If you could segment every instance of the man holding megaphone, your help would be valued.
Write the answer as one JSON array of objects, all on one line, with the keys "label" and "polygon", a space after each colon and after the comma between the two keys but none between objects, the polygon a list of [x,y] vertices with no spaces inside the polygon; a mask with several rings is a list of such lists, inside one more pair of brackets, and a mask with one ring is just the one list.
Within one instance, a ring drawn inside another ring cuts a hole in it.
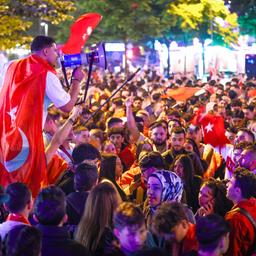
[{"label": "man holding megaphone", "polygon": [[[70,112],[75,104],[80,90],[80,83],[84,77],[84,74],[81,67],[76,68],[73,73],[71,80],[71,85],[70,92],[66,93],[63,89],[61,84],[55,72],[45,67],[43,67],[47,69],[46,80],[45,79],[46,85],[46,90],[45,88],[46,95],[55,105],[55,106],[59,108],[65,112]],[[47,62],[51,67],[57,67],[59,59],[57,47],[55,42],[52,38],[44,36],[37,36],[31,44],[31,51],[33,55],[37,58],[38,57],[43,60]]]},{"label": "man holding megaphone", "polygon": [[4,76],[4,80],[0,95],[0,120],[3,120],[0,125],[0,167],[1,171],[0,178],[0,183],[4,186],[15,181],[19,181],[28,184],[34,195],[38,192],[41,182],[44,182],[46,165],[42,135],[42,129],[46,116],[48,104],[52,101],[55,106],[65,112],[70,112],[73,108],[77,100],[80,89],[80,83],[84,77],[84,73],[81,66],[76,68],[73,72],[71,82],[70,91],[66,93],[62,86],[55,70],[59,59],[56,43],[51,37],[43,36],[36,36],[31,44],[31,55],[25,58],[11,62],[8,66]]}]

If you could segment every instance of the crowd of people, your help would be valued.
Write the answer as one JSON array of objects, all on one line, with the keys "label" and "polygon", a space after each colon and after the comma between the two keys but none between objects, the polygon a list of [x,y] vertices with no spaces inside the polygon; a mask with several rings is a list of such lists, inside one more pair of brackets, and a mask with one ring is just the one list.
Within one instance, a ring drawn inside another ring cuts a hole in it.
[{"label": "crowd of people", "polygon": [[[124,81],[124,73],[101,72],[95,67],[85,103],[74,106],[79,93],[83,98],[84,86],[77,85],[86,79],[81,68],[71,74],[71,89],[59,89],[61,99],[58,102],[58,93],[51,97],[50,88],[46,89],[47,96],[55,103],[49,105],[43,127],[44,152],[46,161],[46,177],[38,188],[36,195],[31,190],[31,184],[19,180],[11,182],[0,190],[0,209],[1,216],[0,233],[3,255],[17,256],[90,255],[96,256],[105,255],[160,255],[185,256],[185,255],[214,256],[225,255],[229,256],[256,255],[256,148],[255,144],[256,122],[256,99],[253,94],[256,87],[256,81],[242,77],[234,77],[224,84],[221,75],[206,82],[189,75],[176,74],[166,78],[160,75],[154,67],[148,67],[131,81],[105,105],[106,101]],[[180,97],[191,88],[199,88],[197,93],[180,101],[170,94],[170,89],[184,89]],[[49,60],[54,42],[49,40],[48,44],[34,44],[36,54],[42,51]],[[219,122],[223,125],[224,134],[219,135]],[[205,139],[209,137],[215,142],[207,144]],[[208,118],[205,126],[203,119]],[[224,136],[225,140],[218,140]]]}]

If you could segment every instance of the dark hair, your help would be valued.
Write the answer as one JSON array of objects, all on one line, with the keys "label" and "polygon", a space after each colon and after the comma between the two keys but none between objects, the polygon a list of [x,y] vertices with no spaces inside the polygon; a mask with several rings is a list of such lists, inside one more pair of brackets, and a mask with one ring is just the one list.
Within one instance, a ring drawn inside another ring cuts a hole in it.
[{"label": "dark hair", "polygon": [[170,127],[170,123],[173,122],[177,123],[179,127],[182,127],[182,125],[180,121],[181,120],[175,119],[170,119],[168,122],[168,127]]},{"label": "dark hair", "polygon": [[140,168],[148,168],[155,167],[157,169],[164,169],[165,165],[164,164],[164,160],[161,154],[157,151],[154,151],[150,152],[140,159],[139,164]]},{"label": "dark hair", "polygon": [[185,142],[186,142],[191,144],[193,148],[193,152],[200,158],[202,158],[200,156],[200,152],[198,147],[196,143],[193,139],[189,138],[186,138]]},{"label": "dark hair", "polygon": [[73,128],[74,133],[77,134],[81,133],[83,131],[89,131],[89,129],[85,126],[81,124],[77,124],[79,125],[75,125]]},{"label": "dark hair", "polygon": [[196,227],[196,236],[199,243],[199,248],[203,250],[204,251],[214,251],[218,245],[219,241],[223,238],[221,237],[229,232],[230,232],[230,228],[228,224],[224,219],[224,218],[216,214],[212,214],[205,216],[198,219]]},{"label": "dark hair", "polygon": [[232,126],[231,127],[227,127],[226,131],[232,133],[236,134],[238,131],[238,129],[236,127]]},{"label": "dark hair", "polygon": [[171,108],[170,107],[167,111],[166,109],[166,115],[173,116],[178,119],[182,118],[181,117],[181,115],[179,111],[175,109]]},{"label": "dark hair", "polygon": [[100,159],[101,157],[100,153],[97,148],[92,145],[88,143],[83,143],[75,147],[72,153],[73,161],[74,159],[74,164],[79,164],[83,162],[85,160],[91,160]]},{"label": "dark hair", "polygon": [[203,183],[202,186],[205,185],[211,189],[213,194],[214,200],[214,213],[216,213],[224,217],[227,212],[231,209],[233,205],[232,201],[228,199],[226,195],[227,191],[226,185],[227,181],[225,180],[217,180],[213,178],[210,178]]},{"label": "dark hair", "polygon": [[185,194],[186,194],[187,204],[195,210],[196,206],[197,205],[198,205],[197,197],[196,193],[199,191],[195,191],[195,186],[193,186],[194,182],[194,178],[195,172],[193,163],[190,157],[186,154],[179,154],[181,155],[177,155],[173,162],[173,165],[171,169],[171,170],[175,171],[173,169],[175,162],[180,161],[183,167],[183,177],[184,178],[180,177],[182,180],[183,181]]},{"label": "dark hair", "polygon": [[160,99],[161,95],[160,93],[154,93],[153,95],[152,93],[152,98],[154,101],[158,101]]},{"label": "dark hair", "polygon": [[114,98],[112,101],[112,103],[118,106],[119,107],[121,107],[123,104],[123,100],[120,96],[119,98]]},{"label": "dark hair", "polygon": [[55,42],[53,38],[47,36],[39,35],[40,36],[36,36],[33,40],[30,47],[32,53],[38,51],[39,51],[47,47],[51,47]]},{"label": "dark hair", "polygon": [[233,101],[229,104],[233,107],[238,107],[236,106],[241,107],[242,107],[242,102],[238,99],[233,99],[235,100],[231,100]]},{"label": "dark hair", "polygon": [[6,251],[8,256],[39,256],[41,249],[42,234],[39,230],[32,226],[23,225],[19,225],[10,230],[7,236],[6,245]]},{"label": "dark hair", "polygon": [[104,132],[100,129],[91,129],[90,132],[91,137],[92,135],[99,139],[101,143],[103,143],[105,138],[105,136]]},{"label": "dark hair", "polygon": [[63,218],[66,213],[66,201],[64,192],[59,188],[55,186],[52,185],[41,190],[38,195],[35,201],[34,208],[34,212],[40,224],[47,225],[55,226],[59,225]]},{"label": "dark hair", "polygon": [[109,129],[113,127],[113,125],[115,125],[117,123],[123,123],[122,119],[115,117],[110,117],[107,121],[107,129]]},{"label": "dark hair", "polygon": [[141,97],[137,96],[135,96],[134,99],[134,101],[137,101],[138,100],[142,102],[143,100]]},{"label": "dark hair", "polygon": [[242,197],[246,199],[256,196],[255,187],[256,189],[256,175],[250,171],[244,168],[239,167],[234,171],[235,185],[235,186],[240,188]]},{"label": "dark hair", "polygon": [[186,133],[184,129],[185,128],[179,127],[173,127],[172,131],[171,129],[171,134],[170,135],[174,133],[177,134],[184,134],[185,137]]},{"label": "dark hair", "polygon": [[254,111],[255,106],[251,104],[252,105],[247,105],[243,108],[246,109],[252,112]]},{"label": "dark hair", "polygon": [[102,156],[102,160],[100,166],[99,176],[99,180],[101,180],[105,178],[110,180],[113,182],[115,182],[115,174],[116,162],[117,156],[113,154],[107,154],[103,153]]},{"label": "dark hair", "polygon": [[157,121],[152,123],[149,125],[149,129],[152,130],[156,128],[160,127],[164,128],[167,132],[168,124],[166,121],[162,120],[161,121]]},{"label": "dark hair", "polygon": [[153,230],[158,234],[163,233],[167,234],[171,232],[172,228],[182,221],[183,220],[188,220],[185,211],[183,204],[176,202],[163,202],[156,211],[154,216],[153,217]]},{"label": "dark hair", "polygon": [[113,154],[102,154],[102,160],[100,166],[99,177],[99,181],[102,181],[103,179],[107,179],[111,181],[116,188],[120,195],[122,199],[123,200],[125,201],[127,199],[126,196],[124,192],[117,183],[115,178],[116,176],[116,162],[117,156]]},{"label": "dark hair", "polygon": [[108,129],[107,134],[108,134],[108,138],[109,137],[114,134],[120,134],[123,138],[125,135],[125,133],[124,128],[113,127],[113,128]]},{"label": "dark hair", "polygon": [[233,100],[237,97],[237,93],[233,90],[229,90],[228,93],[229,98],[232,100]]},{"label": "dark hair", "polygon": [[116,229],[121,230],[124,228],[128,226],[130,227],[135,226],[138,228],[140,228],[144,223],[145,225],[145,219],[143,214],[141,210],[132,203],[130,202],[125,202],[121,204],[120,204],[118,208],[116,209],[113,220],[114,226],[114,228],[118,228]]},{"label": "dark hair", "polygon": [[80,165],[75,169],[74,180],[74,189],[80,192],[84,191],[88,191],[92,189],[93,185],[96,184],[98,177],[98,173],[97,168],[95,165],[91,165],[86,163],[84,163]]},{"label": "dark hair", "polygon": [[244,114],[242,110],[236,110],[232,112],[231,117],[234,118],[244,119]]},{"label": "dark hair", "polygon": [[31,201],[31,192],[26,184],[18,182],[16,182],[8,185],[5,192],[8,196],[9,194],[9,199],[5,204],[8,209],[11,213],[17,213],[20,211],[24,210],[25,206]]},{"label": "dark hair", "polygon": [[150,145],[152,150],[153,150],[152,145],[151,146],[150,142],[146,141],[142,141],[138,143],[136,149],[135,157],[137,161],[139,161],[139,157],[141,152],[144,151],[146,150],[143,150],[143,146],[146,144]]}]

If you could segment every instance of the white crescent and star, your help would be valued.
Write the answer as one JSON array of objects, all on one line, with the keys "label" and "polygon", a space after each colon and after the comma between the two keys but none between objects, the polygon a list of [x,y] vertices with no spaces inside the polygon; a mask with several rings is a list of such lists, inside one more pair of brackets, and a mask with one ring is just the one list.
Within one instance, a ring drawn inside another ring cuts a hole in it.
[{"label": "white crescent and star", "polygon": [[82,37],[84,41],[85,40],[91,35],[92,31],[93,31],[91,26],[89,26],[86,31],[83,35]]},{"label": "white crescent and star", "polygon": [[[22,144],[21,151],[12,159],[4,162],[3,164],[8,172],[12,172],[22,167],[27,160],[27,157],[28,159],[30,149],[29,142],[24,132],[18,127],[18,130],[21,136],[22,140]],[[10,116],[11,117],[12,127],[14,127],[14,124],[16,120],[16,117],[17,107],[13,108],[12,108],[10,112],[7,112]]]},{"label": "white crescent and star", "polygon": [[19,130],[22,140],[22,147],[20,152],[19,152],[17,156],[12,159],[8,161],[4,161],[4,163],[3,163],[5,167],[8,172],[12,172],[18,169],[23,166],[27,159],[29,154],[29,143],[27,138],[23,131],[19,128],[17,129]]},{"label": "white crescent and star", "polygon": [[213,129],[214,125],[209,122],[207,126],[205,126],[205,129],[208,134],[210,132],[213,131]]}]

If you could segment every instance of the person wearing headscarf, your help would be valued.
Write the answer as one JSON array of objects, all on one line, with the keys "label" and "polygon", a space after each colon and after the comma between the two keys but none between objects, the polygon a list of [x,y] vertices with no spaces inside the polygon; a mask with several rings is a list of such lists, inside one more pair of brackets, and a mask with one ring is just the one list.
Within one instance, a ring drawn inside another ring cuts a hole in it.
[{"label": "person wearing headscarf", "polygon": [[[150,231],[147,240],[147,245],[150,247],[164,247],[164,240],[156,236],[151,232],[152,220],[154,214],[157,209],[163,202],[169,201],[175,201],[180,202],[182,198],[183,192],[183,183],[180,177],[173,172],[164,170],[160,170],[150,175],[148,179],[147,186],[147,199],[144,205],[144,213],[148,229]],[[189,208],[185,206],[186,214],[190,222],[195,223],[193,212]]]},{"label": "person wearing headscarf", "polygon": [[183,191],[183,184],[179,176],[172,172],[164,170],[160,170],[150,175],[148,179],[147,186],[147,199],[144,205],[144,212],[147,222],[148,229],[151,225],[151,219],[155,211],[160,205],[162,202],[169,201],[176,201],[180,202],[182,197]]}]

